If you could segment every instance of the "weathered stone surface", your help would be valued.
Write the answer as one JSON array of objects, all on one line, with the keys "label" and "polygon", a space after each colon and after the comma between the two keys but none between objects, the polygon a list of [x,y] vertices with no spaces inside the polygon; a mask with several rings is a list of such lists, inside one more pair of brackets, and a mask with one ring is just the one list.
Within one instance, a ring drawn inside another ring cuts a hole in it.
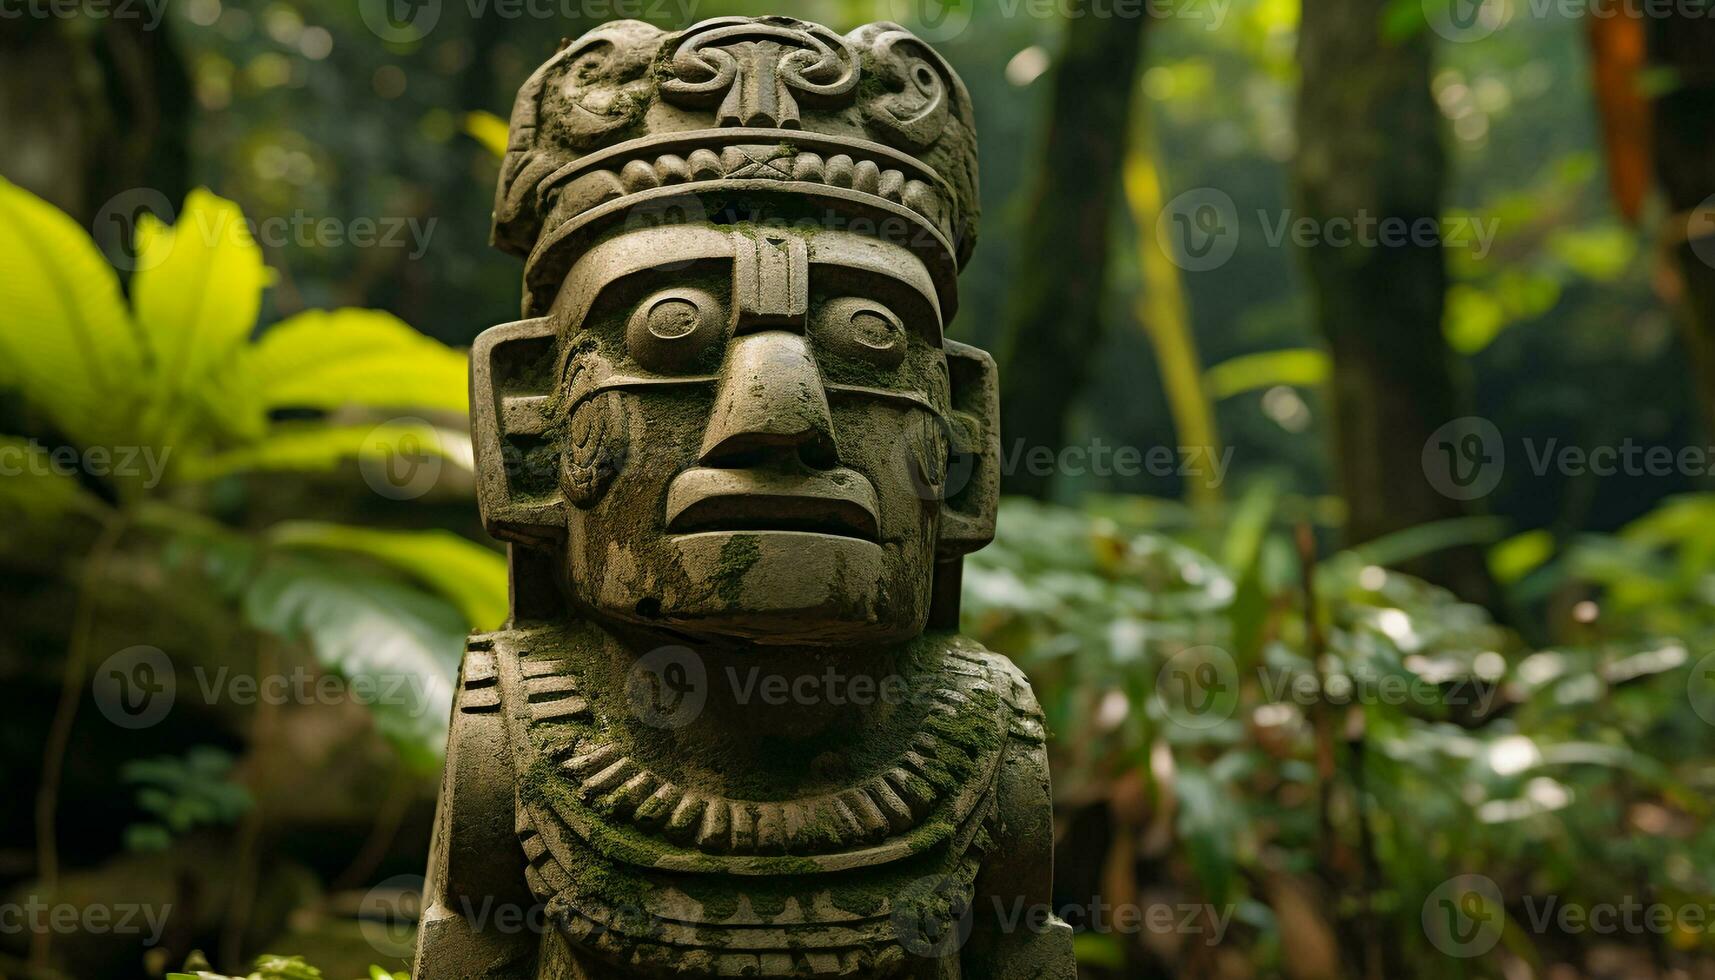
[{"label": "weathered stone surface", "polygon": [[972,109],[962,83],[937,53],[895,24],[872,24],[845,36],[789,17],[715,19],[672,34],[635,22],[611,23],[562,48],[521,89],[496,205],[495,243],[526,258],[524,320],[487,330],[473,348],[473,428],[485,525],[512,546],[514,617],[505,630],[471,638],[458,688],[419,938],[416,977],[622,978],[703,977],[1073,978],[1070,929],[1048,915],[1053,835],[1039,710],[1026,680],[1007,660],[956,634],[961,557],[992,539],[998,482],[997,392],[991,358],[942,334],[957,301],[956,272],[974,244],[976,168]]}]

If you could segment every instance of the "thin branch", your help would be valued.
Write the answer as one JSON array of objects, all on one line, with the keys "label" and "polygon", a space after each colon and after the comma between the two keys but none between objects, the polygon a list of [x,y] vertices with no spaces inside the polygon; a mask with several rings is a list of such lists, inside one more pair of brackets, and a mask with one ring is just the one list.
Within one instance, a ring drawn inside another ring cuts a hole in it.
[{"label": "thin branch", "polygon": [[[58,896],[60,870],[55,826],[65,758],[87,678],[89,650],[93,642],[94,621],[99,589],[128,524],[128,514],[114,511],[104,521],[100,532],[84,562],[59,701],[48,734],[36,802],[37,868],[43,896]],[[44,929],[32,933],[31,962],[36,969],[47,970],[51,961],[52,930]]]}]

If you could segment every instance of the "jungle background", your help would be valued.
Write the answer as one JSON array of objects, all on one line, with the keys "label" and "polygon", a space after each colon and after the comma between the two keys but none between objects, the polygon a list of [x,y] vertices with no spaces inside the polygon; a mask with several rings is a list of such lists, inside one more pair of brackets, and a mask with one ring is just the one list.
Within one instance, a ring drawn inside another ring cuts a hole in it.
[{"label": "jungle background", "polygon": [[910,2],[186,0],[0,2],[0,610],[0,772],[0,976],[118,978],[201,971],[269,977],[403,976],[435,795],[449,686],[466,630],[496,627],[506,608],[502,559],[477,522],[465,431],[465,346],[517,309],[520,266],[487,246],[488,216],[512,94],[560,40],[616,15],[677,27],[720,14],[791,13],[838,27],[898,19],[937,45],[964,76],[978,110],[985,225],[953,336],[994,350],[1002,369],[1009,472],[997,543],[967,563],[965,629],[1028,670],[1049,715],[1058,827],[1056,893],[1088,978],[1714,977],[1715,598],[1715,13],[1704,0],[1239,0]]}]

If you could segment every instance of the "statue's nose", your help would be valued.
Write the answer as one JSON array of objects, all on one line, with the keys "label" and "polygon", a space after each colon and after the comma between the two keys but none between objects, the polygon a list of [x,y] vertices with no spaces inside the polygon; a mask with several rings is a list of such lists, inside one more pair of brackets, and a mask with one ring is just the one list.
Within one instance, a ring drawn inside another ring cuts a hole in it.
[{"label": "statue's nose", "polygon": [[729,467],[751,466],[772,456],[792,454],[813,467],[831,467],[838,459],[828,404],[819,369],[802,332],[774,329],[741,334],[730,341],[713,409],[700,452],[700,461],[704,466]]}]

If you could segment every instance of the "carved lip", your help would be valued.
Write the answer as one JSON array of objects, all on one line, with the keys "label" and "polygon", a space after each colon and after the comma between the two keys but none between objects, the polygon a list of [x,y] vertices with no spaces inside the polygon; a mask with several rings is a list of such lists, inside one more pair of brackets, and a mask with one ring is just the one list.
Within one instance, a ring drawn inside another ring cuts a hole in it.
[{"label": "carved lip", "polygon": [[874,542],[879,540],[877,495],[868,479],[852,469],[840,467],[823,471],[780,472],[757,469],[693,468],[676,476],[668,489],[666,514],[668,531],[676,533],[711,531],[806,531],[852,537]]}]

